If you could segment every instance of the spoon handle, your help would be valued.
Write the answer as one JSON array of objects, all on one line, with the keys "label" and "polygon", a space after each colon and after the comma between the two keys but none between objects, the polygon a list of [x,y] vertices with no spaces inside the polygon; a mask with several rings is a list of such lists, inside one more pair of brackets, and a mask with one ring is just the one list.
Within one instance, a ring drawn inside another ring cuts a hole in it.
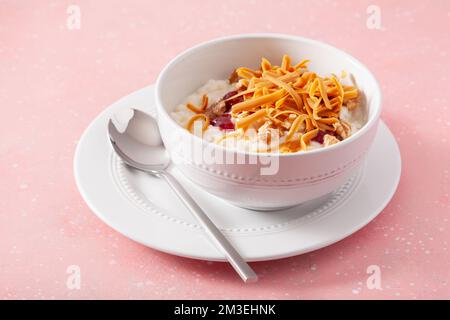
[{"label": "spoon handle", "polygon": [[185,205],[198,221],[203,229],[215,245],[222,250],[229,262],[240,276],[244,282],[253,282],[257,281],[258,277],[254,270],[249,266],[223,234],[210,219],[186,191],[182,185],[168,172],[167,172],[157,174],[161,177],[165,179]]}]

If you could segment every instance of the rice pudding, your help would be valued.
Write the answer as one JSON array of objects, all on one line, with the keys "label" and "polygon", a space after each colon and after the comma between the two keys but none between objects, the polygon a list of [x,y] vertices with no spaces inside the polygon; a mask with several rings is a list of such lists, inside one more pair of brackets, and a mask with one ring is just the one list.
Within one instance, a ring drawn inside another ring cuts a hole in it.
[{"label": "rice pudding", "polygon": [[211,80],[187,97],[171,114],[178,123],[193,133],[201,136],[205,141],[244,151],[257,152],[285,153],[302,152],[332,145],[348,138],[360,129],[368,121],[362,95],[349,76],[343,73],[339,76],[334,75],[322,77],[307,69],[308,59],[292,66],[290,56],[284,55],[280,66],[273,65],[263,57],[259,71],[243,67],[235,69],[228,80]]}]

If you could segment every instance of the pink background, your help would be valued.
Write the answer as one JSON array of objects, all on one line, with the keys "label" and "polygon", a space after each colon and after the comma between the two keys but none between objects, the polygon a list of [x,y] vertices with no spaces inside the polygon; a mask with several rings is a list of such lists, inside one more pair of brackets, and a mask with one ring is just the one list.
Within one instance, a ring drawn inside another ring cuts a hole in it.
[{"label": "pink background", "polygon": [[[0,92],[1,112],[0,139],[0,297],[5,299],[38,298],[78,299],[83,298],[284,298],[293,299],[316,298],[435,299],[450,298],[450,257],[449,253],[450,173],[450,77],[450,1],[377,0],[373,1],[173,1],[169,0],[157,1],[10,1],[0,0]],[[226,35],[250,32],[277,32],[299,35],[325,41],[349,52],[368,65],[380,81],[384,95],[383,118],[395,135],[402,151],[403,173],[399,188],[392,201],[377,219],[356,234],[330,247],[305,255],[277,261],[251,264],[262,277],[258,284],[244,285],[227,264],[202,262],[167,255],[137,244],[112,230],[91,213],[76,189],[72,169],[74,151],[80,135],[93,118],[115,100],[135,90],[153,83],[162,67],[177,53],[199,42]],[[381,266],[383,290],[368,290],[366,268],[373,264]],[[82,274],[81,290],[69,290],[66,286],[66,267],[79,264]],[[370,30],[366,26],[368,4],[380,5],[383,30]],[[75,3],[81,8],[81,29],[69,31],[66,26],[67,6]]]}]

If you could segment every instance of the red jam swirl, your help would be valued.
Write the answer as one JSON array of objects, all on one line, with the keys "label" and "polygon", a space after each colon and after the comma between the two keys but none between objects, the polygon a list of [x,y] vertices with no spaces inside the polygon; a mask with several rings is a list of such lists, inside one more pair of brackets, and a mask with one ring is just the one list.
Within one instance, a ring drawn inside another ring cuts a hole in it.
[{"label": "red jam swirl", "polygon": [[211,123],[212,125],[218,127],[222,130],[234,130],[234,124],[231,119],[231,115],[228,113],[229,114],[224,114],[212,120]]}]

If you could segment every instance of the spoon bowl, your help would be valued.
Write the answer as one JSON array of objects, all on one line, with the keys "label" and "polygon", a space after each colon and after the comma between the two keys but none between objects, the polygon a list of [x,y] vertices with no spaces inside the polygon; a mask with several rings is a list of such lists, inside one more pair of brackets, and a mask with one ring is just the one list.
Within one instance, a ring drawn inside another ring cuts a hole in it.
[{"label": "spoon bowl", "polygon": [[[117,154],[130,166],[143,171],[159,171],[164,170],[170,165],[170,158],[165,148],[159,133],[156,120],[143,112],[135,109],[130,109],[133,113],[131,118],[124,124],[124,117],[117,116],[109,121],[108,126],[108,133],[113,147]],[[118,129],[126,129],[122,132]]]}]

